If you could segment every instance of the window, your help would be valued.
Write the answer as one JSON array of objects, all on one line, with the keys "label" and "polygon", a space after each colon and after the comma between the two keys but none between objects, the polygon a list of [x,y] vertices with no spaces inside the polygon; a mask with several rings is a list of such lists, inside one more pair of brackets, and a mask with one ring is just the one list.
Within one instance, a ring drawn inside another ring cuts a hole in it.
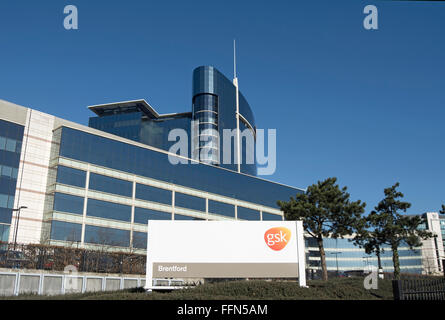
[{"label": "window", "polygon": [[57,211],[82,215],[83,213],[84,202],[84,198],[82,197],[59,193],[55,193],[54,198],[54,210]]},{"label": "window", "polygon": [[114,178],[93,173],[90,173],[89,188],[90,189],[110,193],[124,196],[128,197],[132,197],[132,182]]},{"label": "window", "polygon": [[205,220],[201,218],[198,218],[190,216],[183,215],[177,214],[174,215],[174,220]]},{"label": "window", "polygon": [[3,242],[8,242],[10,226],[8,225],[0,225],[0,241]]},{"label": "window", "polygon": [[12,219],[12,209],[8,208],[6,208],[0,207],[0,223],[10,224]]},{"label": "window", "polygon": [[282,216],[274,214],[266,213],[267,212],[262,212],[262,220],[265,221],[281,221],[283,220]]},{"label": "window", "polygon": [[259,211],[243,207],[238,206],[237,209],[237,215],[238,219],[245,220],[252,220],[257,221],[255,220],[260,220],[260,215]]},{"label": "window", "polygon": [[137,184],[136,187],[136,198],[138,199],[155,202],[171,205],[172,197],[172,193],[171,191],[158,188],[146,185],[141,184]]},{"label": "window", "polygon": [[14,195],[12,195],[0,194],[0,208],[5,208],[12,209],[14,204]]},{"label": "window", "polygon": [[1,174],[2,176],[11,177],[12,175],[12,169],[14,168],[7,166],[1,166]]},{"label": "window", "polygon": [[6,148],[5,146],[6,151],[15,152],[16,152],[16,142],[17,144],[16,140],[12,139],[6,139]]},{"label": "window", "polygon": [[57,182],[61,183],[62,184],[74,186],[83,188],[85,187],[86,177],[86,172],[84,171],[59,165],[57,169]]},{"label": "window", "polygon": [[208,200],[208,209],[209,213],[222,215],[224,216],[231,217],[235,218],[235,206],[233,205],[220,202],[212,200]]},{"label": "window", "polygon": [[93,199],[88,199],[87,211],[87,215],[101,218],[117,220],[125,221],[130,222],[131,220],[131,208],[130,206],[114,203]]},{"label": "window", "polygon": [[18,175],[18,169],[16,168],[12,168],[12,174],[11,178],[16,179],[17,179]]},{"label": "window", "polygon": [[71,241],[76,242],[81,242],[81,235],[82,225],[78,224],[71,223],[59,221],[52,221],[51,226],[51,234],[50,238],[53,240]]},{"label": "window", "polygon": [[4,165],[0,165],[0,175],[3,177],[11,178],[13,179],[17,179],[18,171],[18,170],[19,169]]},{"label": "window", "polygon": [[206,202],[204,198],[202,198],[185,194],[177,192],[175,194],[175,206],[199,211],[206,211]]},{"label": "window", "polygon": [[114,246],[129,247],[130,243],[130,231],[110,228],[101,227],[86,225],[85,228],[85,242],[89,243]]},{"label": "window", "polygon": [[134,222],[137,223],[146,225],[149,219],[150,220],[171,220],[172,218],[171,219],[172,214],[170,213],[155,210],[151,209],[147,209],[143,208],[135,207],[134,218]]},{"label": "window", "polygon": [[142,232],[138,232],[134,231],[133,234],[133,246],[134,248],[145,249],[147,248],[147,233]]}]

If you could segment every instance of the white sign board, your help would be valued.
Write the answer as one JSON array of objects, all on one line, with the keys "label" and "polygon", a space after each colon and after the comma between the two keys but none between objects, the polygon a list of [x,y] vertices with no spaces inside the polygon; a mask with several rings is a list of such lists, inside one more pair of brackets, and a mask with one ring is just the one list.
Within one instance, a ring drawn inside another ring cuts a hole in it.
[{"label": "white sign board", "polygon": [[148,224],[146,289],[152,289],[153,278],[298,278],[301,286],[306,286],[305,271],[305,257],[302,221],[190,221],[150,220]]}]

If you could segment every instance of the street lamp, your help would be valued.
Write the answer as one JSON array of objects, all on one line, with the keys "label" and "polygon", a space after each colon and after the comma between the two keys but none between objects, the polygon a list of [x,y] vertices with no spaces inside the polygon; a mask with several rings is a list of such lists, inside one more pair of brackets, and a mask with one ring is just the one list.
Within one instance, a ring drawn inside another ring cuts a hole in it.
[{"label": "street lamp", "polygon": [[336,263],[337,273],[337,277],[339,276],[339,272],[338,261],[338,254],[340,254],[343,252],[337,251],[333,252],[330,252],[330,254],[335,254],[336,256]]},{"label": "street lamp", "polygon": [[27,209],[27,207],[25,206],[20,206],[19,208],[11,210],[14,212],[16,211],[18,212],[17,214],[15,227],[14,244],[13,250],[15,251],[16,249],[17,240],[18,226],[20,217],[20,213],[21,209]]}]

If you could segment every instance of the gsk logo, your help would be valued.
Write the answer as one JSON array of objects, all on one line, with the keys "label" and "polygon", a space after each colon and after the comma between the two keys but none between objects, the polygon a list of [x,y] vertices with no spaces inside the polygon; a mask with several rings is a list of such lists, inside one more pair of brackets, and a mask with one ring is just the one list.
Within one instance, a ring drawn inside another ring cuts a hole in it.
[{"label": "gsk logo", "polygon": [[291,236],[291,232],[289,229],[282,227],[275,227],[277,228],[272,228],[266,231],[265,236],[264,234],[264,239],[266,243],[272,250],[279,251],[283,249],[287,245],[290,240]]}]

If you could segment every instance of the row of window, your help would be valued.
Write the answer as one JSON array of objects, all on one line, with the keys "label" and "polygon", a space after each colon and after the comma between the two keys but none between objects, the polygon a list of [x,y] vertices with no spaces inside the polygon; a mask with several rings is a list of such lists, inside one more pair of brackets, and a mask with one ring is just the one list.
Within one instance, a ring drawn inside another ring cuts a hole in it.
[{"label": "row of window", "polygon": [[9,166],[4,165],[0,165],[0,178],[6,177],[8,178],[17,179],[18,173],[18,168],[14,168]]},{"label": "row of window", "polygon": [[294,197],[300,190],[271,182],[207,165],[199,164],[172,164],[169,160],[169,155],[149,149],[142,148],[122,142],[102,137],[66,127],[62,127],[60,150],[60,156],[145,177],[169,183],[245,201],[272,207],[277,207],[277,200],[287,201],[290,197]]},{"label": "row of window", "polygon": [[[130,206],[93,199],[88,199],[87,204],[87,215],[95,217],[122,221],[129,222],[131,221],[131,206]],[[56,211],[82,215],[83,214],[84,198],[67,194],[55,193],[54,200],[54,210]],[[147,224],[147,220],[171,220],[173,214],[165,212],[149,209],[135,207],[134,218],[134,223]],[[192,217],[175,214],[175,219],[177,220],[196,219]]]},{"label": "row of window", "polygon": [[[373,254],[369,255],[365,253],[364,249],[359,251],[344,251],[340,248],[335,251],[326,251],[326,258],[334,259],[338,258],[340,259],[347,258],[351,258],[362,259],[366,261],[369,259],[375,259],[377,255]],[[411,250],[399,250],[399,257],[407,257],[420,256],[422,255],[421,251],[417,249]],[[392,250],[386,250],[381,254],[381,258],[392,258]],[[308,254],[309,257],[320,257],[319,251],[314,251],[310,250]],[[356,247],[357,249],[360,247]]]},{"label": "row of window", "polygon": [[[130,247],[130,231],[111,228],[102,227],[87,225],[85,225],[85,231],[84,242],[87,243],[108,246]],[[78,224],[59,221],[53,221],[51,225],[51,230],[50,237],[52,240],[56,240],[72,242],[80,242],[81,240],[82,225]],[[147,247],[147,233],[141,232],[133,231],[133,248],[146,249]]]},{"label": "row of window", "polygon": [[[87,215],[96,217],[131,222],[131,206],[93,199],[88,199],[87,204]],[[56,211],[83,215],[84,199],[83,197],[60,193],[55,193],[54,198],[54,210]],[[146,224],[148,220],[171,220],[171,214],[166,212],[135,207],[134,219],[135,223],[139,223]],[[194,210],[205,211],[205,199],[180,193],[175,193],[175,202],[178,207],[187,207]],[[209,213],[231,217],[235,217],[234,205],[222,203],[217,201],[209,200]],[[238,207],[238,218],[244,220],[261,220],[259,211],[254,210],[242,207]],[[281,216],[270,214],[263,212],[263,220],[282,220]],[[182,219],[181,215],[175,213],[175,219]]]},{"label": "row of window", "polygon": [[22,142],[22,141],[10,138],[5,138],[7,137],[0,136],[0,150],[3,150],[11,152],[19,153],[21,152]]},{"label": "row of window", "polygon": [[14,198],[18,173],[18,169],[22,144],[23,133],[24,127],[4,120],[0,120],[0,241],[8,241],[14,203]]},{"label": "row of window", "polygon": [[[132,191],[133,185],[131,181],[127,181],[94,173],[90,173],[89,189],[115,194],[128,197],[132,197]],[[172,202],[172,191],[141,184],[136,184],[136,192],[135,197],[138,199],[170,205]],[[86,172],[81,170],[66,167],[62,166],[58,166],[57,182],[64,184],[80,187],[85,187]],[[205,212],[205,199],[177,192],[175,194],[175,206],[200,211]],[[235,207],[233,205],[211,200],[209,200],[209,212],[230,217],[235,217]],[[239,207],[238,212],[238,218],[246,220],[259,220],[259,212],[255,210]],[[263,213],[263,220],[281,220],[281,217],[273,214]]]},{"label": "row of window", "polygon": [[[338,251],[344,249],[356,249],[360,247],[354,245],[354,243],[351,239],[343,238],[323,238],[323,244],[325,249],[332,249]],[[313,237],[305,238],[305,246],[308,248],[318,248],[317,240]],[[383,245],[382,248],[386,253],[383,253],[382,256],[386,254],[387,252],[391,252],[391,248],[387,245]],[[409,247],[405,242],[401,242],[400,247],[405,247],[403,248]],[[340,258],[340,253],[339,256]]]},{"label": "row of window", "polygon": [[[329,269],[336,269],[338,264],[338,268],[366,268],[369,266],[377,266],[377,261],[369,261],[369,263],[365,261],[347,260],[337,260],[339,261],[333,260],[326,260],[326,264]],[[416,259],[401,259],[400,264],[401,268],[408,266],[422,266],[422,261],[421,257]],[[309,260],[308,265],[312,267],[320,267],[320,261]],[[386,262],[383,266],[385,270],[388,267],[392,267],[392,263]]]}]

